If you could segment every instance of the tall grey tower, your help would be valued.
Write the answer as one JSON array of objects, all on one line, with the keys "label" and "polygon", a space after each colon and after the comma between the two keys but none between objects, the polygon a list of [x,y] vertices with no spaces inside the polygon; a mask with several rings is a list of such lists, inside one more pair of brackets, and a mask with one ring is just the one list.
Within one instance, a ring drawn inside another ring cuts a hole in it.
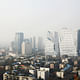
[{"label": "tall grey tower", "polygon": [[40,53],[44,53],[44,45],[43,38],[42,37],[38,37],[38,50]]},{"label": "tall grey tower", "polygon": [[32,39],[32,48],[33,52],[35,52],[36,46],[36,40],[35,35]]},{"label": "tall grey tower", "polygon": [[78,30],[77,39],[77,46],[78,56],[80,56],[80,30]]},{"label": "tall grey tower", "polygon": [[54,48],[55,54],[56,56],[60,56],[59,43],[59,39],[58,32],[54,32]]},{"label": "tall grey tower", "polygon": [[15,38],[16,51],[16,53],[18,56],[21,55],[22,49],[21,51],[21,46],[24,39],[24,33],[18,32],[20,33],[16,33]]}]

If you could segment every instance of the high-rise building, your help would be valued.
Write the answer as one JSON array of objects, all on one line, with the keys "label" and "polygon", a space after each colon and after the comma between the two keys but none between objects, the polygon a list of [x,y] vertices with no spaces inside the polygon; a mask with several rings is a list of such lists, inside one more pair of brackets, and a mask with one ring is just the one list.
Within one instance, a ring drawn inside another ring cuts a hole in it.
[{"label": "high-rise building", "polygon": [[23,41],[22,46],[22,55],[24,55],[28,56],[32,54],[32,44],[30,40],[28,39],[27,39]]},{"label": "high-rise building", "polygon": [[54,51],[53,42],[49,41],[51,40],[46,39],[45,42],[45,55],[49,55],[54,56]]},{"label": "high-rise building", "polygon": [[10,46],[9,50],[15,53],[15,48],[16,50],[15,45],[15,41],[12,41],[10,45]]},{"label": "high-rise building", "polygon": [[54,52],[56,56],[60,56],[59,43],[59,39],[58,32],[54,32],[54,42],[53,40],[54,44]]},{"label": "high-rise building", "polygon": [[21,52],[21,46],[24,39],[24,33],[18,32],[20,33],[16,33],[15,37],[15,41],[16,53],[18,56],[21,55],[22,50]]},{"label": "high-rise building", "polygon": [[48,31],[47,39],[45,41],[45,54],[48,55],[56,56],[60,56],[59,43],[59,39],[58,32],[56,32]]},{"label": "high-rise building", "polygon": [[43,38],[42,37],[38,37],[38,51],[42,53],[44,52],[44,47]]},{"label": "high-rise building", "polygon": [[49,30],[46,38],[45,41],[45,55],[49,55],[54,56],[54,48],[53,44],[54,46],[53,39],[53,35]]},{"label": "high-rise building", "polygon": [[73,34],[71,30],[66,28],[64,28],[60,31],[59,36],[60,38],[59,43],[60,49],[60,53],[61,57],[63,55],[73,56],[77,56],[76,47],[74,43],[74,41]]},{"label": "high-rise building", "polygon": [[36,46],[36,38],[34,36],[32,39],[32,48],[33,52],[35,52]]},{"label": "high-rise building", "polygon": [[80,30],[78,30],[77,39],[77,46],[78,56],[80,56]]}]

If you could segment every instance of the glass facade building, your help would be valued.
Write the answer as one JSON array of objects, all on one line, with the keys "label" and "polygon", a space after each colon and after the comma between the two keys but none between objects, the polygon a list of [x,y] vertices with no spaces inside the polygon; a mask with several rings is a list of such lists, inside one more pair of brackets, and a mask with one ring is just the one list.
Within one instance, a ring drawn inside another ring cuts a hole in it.
[{"label": "glass facade building", "polygon": [[17,56],[18,55],[21,55],[22,49],[21,51],[21,46],[24,39],[24,33],[19,32],[21,33],[16,33],[15,38],[16,51]]}]

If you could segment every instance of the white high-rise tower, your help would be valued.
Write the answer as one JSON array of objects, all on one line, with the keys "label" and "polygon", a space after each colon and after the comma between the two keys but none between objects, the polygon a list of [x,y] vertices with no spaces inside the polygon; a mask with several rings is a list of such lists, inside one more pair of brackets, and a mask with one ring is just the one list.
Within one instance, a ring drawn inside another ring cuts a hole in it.
[{"label": "white high-rise tower", "polygon": [[59,43],[60,49],[60,53],[61,57],[63,55],[73,56],[77,56],[76,47],[74,43],[74,40],[72,31],[66,28],[64,28],[60,31],[59,38]]}]

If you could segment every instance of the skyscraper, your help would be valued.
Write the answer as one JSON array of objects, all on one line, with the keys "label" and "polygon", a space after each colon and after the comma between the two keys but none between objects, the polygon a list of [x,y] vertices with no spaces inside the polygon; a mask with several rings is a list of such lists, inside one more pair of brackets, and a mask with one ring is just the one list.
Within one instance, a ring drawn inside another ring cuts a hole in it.
[{"label": "skyscraper", "polygon": [[34,36],[32,39],[32,48],[33,52],[35,52],[36,46],[36,38]]},{"label": "skyscraper", "polygon": [[42,37],[38,37],[38,51],[42,53],[44,52],[44,47],[43,38]]},{"label": "skyscraper", "polygon": [[53,42],[48,39],[45,39],[45,55],[49,55],[54,56],[54,47],[53,44],[54,46]]},{"label": "skyscraper", "polygon": [[60,47],[60,53],[61,57],[63,55],[73,56],[77,56],[76,47],[74,43],[73,35],[71,30],[66,28],[63,28],[60,32],[59,38],[60,37],[59,43]]},{"label": "skyscraper", "polygon": [[54,32],[54,51],[56,56],[60,56],[59,43],[59,39],[58,32]]},{"label": "skyscraper", "polygon": [[78,56],[80,56],[80,30],[78,30],[77,39],[77,46]]},{"label": "skyscraper", "polygon": [[32,51],[32,44],[30,40],[28,39],[27,39],[23,41],[22,46],[22,55],[26,55],[27,56],[31,55]]},{"label": "skyscraper", "polygon": [[45,43],[45,55],[49,55],[54,56],[54,48],[53,44],[54,46],[53,39],[53,33],[49,31],[48,30],[47,38],[46,36]]},{"label": "skyscraper", "polygon": [[46,42],[45,45],[45,54],[48,55],[56,56],[60,56],[59,43],[59,39],[58,32],[56,32],[48,31],[47,39],[44,41]]},{"label": "skyscraper", "polygon": [[22,50],[21,52],[21,46],[24,39],[24,33],[18,32],[20,33],[16,33],[15,38],[16,51],[17,56],[18,55],[21,55]]},{"label": "skyscraper", "polygon": [[10,51],[11,51],[15,53],[15,48],[16,50],[15,45],[15,41],[12,41],[10,45],[10,49],[9,47]]}]

